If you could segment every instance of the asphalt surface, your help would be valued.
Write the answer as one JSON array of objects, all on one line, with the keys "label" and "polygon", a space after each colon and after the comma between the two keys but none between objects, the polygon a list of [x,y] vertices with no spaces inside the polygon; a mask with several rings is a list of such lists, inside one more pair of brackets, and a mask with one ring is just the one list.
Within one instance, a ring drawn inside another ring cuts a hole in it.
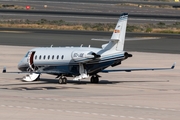
[{"label": "asphalt surface", "polygon": [[[35,0],[37,1],[33,0],[23,0],[23,2],[30,3],[32,2],[36,3],[34,2],[41,3],[59,3],[64,2],[73,3],[71,2],[78,3],[96,3],[107,4],[111,4],[126,3],[130,3],[139,4],[143,4],[158,5],[169,5],[176,6],[180,4],[177,2],[167,2],[161,1],[151,0],[151,2],[147,1],[137,0],[136,1],[132,0],[115,0],[111,1],[107,0],[90,0],[92,1],[86,0]],[[9,1],[14,2],[22,2],[21,0],[2,0],[0,1],[5,1],[5,2]]]},{"label": "asphalt surface", "polygon": [[[27,46],[46,47],[51,45],[56,46],[63,46],[61,47],[68,46],[80,46],[82,43],[85,47],[91,45],[91,47],[102,47],[100,46],[106,42],[97,41],[93,41],[90,39],[95,38],[101,38],[108,39],[110,38],[112,33],[110,32],[98,32],[78,31],[68,31],[48,30],[43,30],[23,29],[8,29],[3,28],[5,29],[0,29],[0,44],[3,45],[25,46]],[[125,50],[128,51],[150,52],[159,53],[165,53],[180,54],[180,46],[179,48],[180,40],[180,35],[166,34],[152,34],[144,33],[146,34],[140,33],[127,33],[126,36],[127,39],[137,39],[135,40],[127,40],[125,43]],[[141,38],[145,39],[146,37],[146,40],[141,40]]]},{"label": "asphalt surface", "polygon": [[[130,15],[129,23],[155,23],[160,22],[171,23],[178,22],[179,20],[179,10],[177,9],[171,9],[155,8],[145,7],[141,8],[133,6],[123,6],[125,5],[120,6],[112,2],[120,2],[118,1],[86,1],[79,1],[75,2],[69,1],[17,1],[10,1],[6,0],[8,1],[3,1],[0,3],[5,4],[11,4],[18,5],[24,7],[28,5],[35,9],[31,10],[26,11],[28,12],[6,12],[2,10],[1,9],[0,13],[2,20],[19,19],[39,20],[43,18],[49,20],[59,20],[61,19],[68,22],[90,23],[107,22],[114,22],[118,19],[120,14],[124,13],[129,13]],[[46,8],[44,8],[44,4],[45,5],[49,6]],[[106,3],[106,2],[110,2],[111,3]],[[123,2],[125,1],[120,1]],[[152,2],[147,2],[150,3]]]},{"label": "asphalt surface", "polygon": [[[64,85],[59,85],[56,76],[42,74],[40,81],[30,82],[21,82],[22,78],[26,74],[6,74],[0,73],[0,120],[59,120],[67,120],[179,120],[180,116],[180,87],[179,89],[180,83],[179,79],[180,77],[180,69],[179,62],[180,64],[179,54],[168,54],[146,53],[132,52],[133,57],[122,62],[122,64],[115,68],[111,68],[109,69],[130,68],[161,67],[170,67],[175,60],[177,64],[174,70],[161,71],[127,72],[110,73],[106,74],[100,73],[101,76],[99,84],[91,84],[89,79],[85,79],[80,82],[72,81],[72,78],[68,78],[68,84]],[[8,71],[17,71],[17,64],[31,47],[19,46],[10,46],[0,45],[0,68],[6,67]]]},{"label": "asphalt surface", "polygon": [[[114,18],[115,17],[119,17],[120,14],[118,13],[105,13],[89,12],[72,12],[56,11],[47,11],[31,10],[12,10],[2,9],[1,11],[0,9],[0,13],[4,13],[19,14],[27,14],[32,15],[30,14],[43,15],[57,15],[55,16],[62,15],[66,15],[70,16],[71,15],[76,16],[97,17],[110,17]],[[160,19],[172,19],[179,20],[180,18],[180,16],[166,15],[159,15],[155,14],[157,15],[142,14],[134,13],[130,13],[129,16],[131,18],[146,18],[151,19],[149,18]]]}]

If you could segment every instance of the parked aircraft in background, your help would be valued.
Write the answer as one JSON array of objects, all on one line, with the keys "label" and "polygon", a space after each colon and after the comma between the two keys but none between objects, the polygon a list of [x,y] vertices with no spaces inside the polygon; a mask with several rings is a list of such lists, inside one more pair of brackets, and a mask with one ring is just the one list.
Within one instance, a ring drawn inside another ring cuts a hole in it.
[{"label": "parked aircraft in background", "polygon": [[[27,73],[29,74],[22,79],[25,81],[33,81],[37,80],[40,76],[40,75],[44,73],[54,75],[59,79],[59,83],[62,84],[66,84],[67,82],[67,78],[65,77],[74,77],[73,81],[74,80],[78,80],[85,79],[91,77],[90,81],[92,82],[90,83],[98,83],[99,81],[99,77],[101,77],[97,74],[100,72],[104,72],[106,73],[111,72],[126,71],[126,72],[146,70],[163,70],[172,69],[176,66],[174,65],[169,68],[152,68],[130,69],[132,68],[124,69],[107,70],[105,69],[111,66],[113,67],[121,64],[123,60],[125,60],[130,57],[132,57],[132,55],[127,52],[123,51],[125,38],[126,30],[128,15],[127,13],[122,13],[124,14],[121,14],[114,31],[111,37],[111,39],[91,39],[93,40],[97,40],[106,41],[109,43],[102,45],[102,48],[82,47],[46,47],[36,48],[29,50],[23,59],[19,62],[18,67],[18,69],[22,72],[6,72],[9,73]],[[5,74],[6,70],[6,69],[2,70]]]}]

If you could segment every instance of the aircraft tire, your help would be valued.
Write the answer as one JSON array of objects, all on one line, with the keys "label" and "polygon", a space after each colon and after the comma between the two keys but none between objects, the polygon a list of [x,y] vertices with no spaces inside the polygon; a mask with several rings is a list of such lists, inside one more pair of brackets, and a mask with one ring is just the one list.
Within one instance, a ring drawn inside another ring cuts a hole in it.
[{"label": "aircraft tire", "polygon": [[67,84],[67,78],[65,76],[63,79],[62,77],[63,83],[63,84]]},{"label": "aircraft tire", "polygon": [[95,83],[99,83],[99,77],[96,76],[94,79],[95,79],[94,82]]},{"label": "aircraft tire", "polygon": [[59,78],[59,84],[63,84],[63,78]]},{"label": "aircraft tire", "polygon": [[94,83],[94,77],[92,76],[90,80],[91,83]]},{"label": "aircraft tire", "polygon": [[99,77],[97,76],[94,77],[93,75],[90,80],[92,84],[93,83],[99,83]]}]

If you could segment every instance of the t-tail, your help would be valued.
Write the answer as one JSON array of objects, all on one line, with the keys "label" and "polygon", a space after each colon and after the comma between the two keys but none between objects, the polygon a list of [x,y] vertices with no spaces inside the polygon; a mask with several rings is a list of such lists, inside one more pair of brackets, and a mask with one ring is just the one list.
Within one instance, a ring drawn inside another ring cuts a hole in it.
[{"label": "t-tail", "polygon": [[124,13],[122,14],[121,14],[116,26],[111,37],[111,39],[91,39],[94,40],[109,41],[109,43],[108,44],[104,44],[102,47],[104,48],[102,49],[108,50],[112,50],[123,51],[124,47],[125,36],[126,32],[127,21],[128,17],[128,13]]},{"label": "t-tail", "polygon": [[126,13],[125,13],[121,14],[121,15],[116,26],[114,31],[113,32],[111,39],[114,40],[118,40],[113,42],[115,42],[115,48],[113,48],[119,51],[123,51],[124,47],[125,36],[126,32],[126,28],[127,24],[128,14]]}]

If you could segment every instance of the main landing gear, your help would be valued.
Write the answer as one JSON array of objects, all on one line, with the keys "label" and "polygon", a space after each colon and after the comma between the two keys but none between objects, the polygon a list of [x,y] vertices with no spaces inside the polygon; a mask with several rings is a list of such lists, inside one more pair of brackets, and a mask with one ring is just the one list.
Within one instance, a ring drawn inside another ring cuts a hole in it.
[{"label": "main landing gear", "polygon": [[99,83],[99,76],[97,75],[93,75],[90,80],[91,83]]},{"label": "main landing gear", "polygon": [[62,75],[59,79],[59,84],[67,84],[67,78],[63,76]]}]

